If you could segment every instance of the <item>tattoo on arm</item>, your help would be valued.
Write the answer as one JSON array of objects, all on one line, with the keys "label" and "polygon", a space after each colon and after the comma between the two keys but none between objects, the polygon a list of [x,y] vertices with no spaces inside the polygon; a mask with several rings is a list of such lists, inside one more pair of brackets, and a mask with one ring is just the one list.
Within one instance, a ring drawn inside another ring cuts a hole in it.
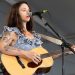
[{"label": "tattoo on arm", "polygon": [[8,52],[13,50],[18,51],[19,51],[20,53],[21,49],[16,48],[12,46],[6,46],[4,47],[7,52],[8,50]]},{"label": "tattoo on arm", "polygon": [[12,43],[12,39],[13,40],[10,32],[4,32],[3,36],[2,34],[2,39],[1,39],[6,47],[7,44],[8,45],[10,45]]},{"label": "tattoo on arm", "polygon": [[2,40],[4,41],[7,40],[8,37],[10,37],[10,32],[4,32],[2,36]]}]

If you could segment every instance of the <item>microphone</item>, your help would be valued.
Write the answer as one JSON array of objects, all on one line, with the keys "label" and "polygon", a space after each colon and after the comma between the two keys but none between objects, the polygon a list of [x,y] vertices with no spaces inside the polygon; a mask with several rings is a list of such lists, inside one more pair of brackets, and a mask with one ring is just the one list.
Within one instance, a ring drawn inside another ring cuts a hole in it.
[{"label": "microphone", "polygon": [[41,18],[42,18],[41,14],[49,12],[47,11],[49,10],[45,9],[44,10],[36,12],[34,12],[33,11],[32,16],[36,15],[40,17]]},{"label": "microphone", "polygon": [[28,12],[28,16],[32,17],[30,16],[32,16],[32,12]]},{"label": "microphone", "polygon": [[45,9],[45,10],[40,11],[36,12],[29,12],[28,15],[31,16],[36,15],[40,17],[42,15],[40,14],[47,13],[49,11]]},{"label": "microphone", "polygon": [[33,12],[32,15],[36,15],[41,14],[48,12],[47,8],[46,10],[45,8],[44,10],[36,12]]}]

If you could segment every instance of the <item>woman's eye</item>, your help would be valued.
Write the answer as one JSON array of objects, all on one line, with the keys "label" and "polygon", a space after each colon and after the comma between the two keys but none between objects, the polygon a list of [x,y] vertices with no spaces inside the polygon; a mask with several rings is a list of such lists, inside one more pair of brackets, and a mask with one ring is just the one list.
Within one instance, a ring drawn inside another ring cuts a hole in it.
[{"label": "woman's eye", "polygon": [[23,10],[21,11],[25,11],[27,10]]}]

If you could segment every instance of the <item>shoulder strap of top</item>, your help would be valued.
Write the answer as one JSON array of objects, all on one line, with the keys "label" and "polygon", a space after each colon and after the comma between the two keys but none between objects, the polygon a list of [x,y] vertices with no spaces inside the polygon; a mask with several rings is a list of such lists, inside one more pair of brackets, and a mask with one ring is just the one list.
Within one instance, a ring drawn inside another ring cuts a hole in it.
[{"label": "shoulder strap of top", "polygon": [[8,31],[9,32],[15,32],[16,34],[20,34],[20,32],[18,28],[16,27],[12,27],[4,26],[4,32]]}]

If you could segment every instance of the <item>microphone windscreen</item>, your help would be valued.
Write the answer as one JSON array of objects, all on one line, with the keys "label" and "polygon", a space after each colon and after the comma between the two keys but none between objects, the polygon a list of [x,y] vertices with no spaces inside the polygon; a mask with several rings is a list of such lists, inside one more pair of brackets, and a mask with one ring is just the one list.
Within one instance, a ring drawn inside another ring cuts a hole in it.
[{"label": "microphone windscreen", "polygon": [[32,12],[29,12],[28,15],[31,16],[32,16]]}]

